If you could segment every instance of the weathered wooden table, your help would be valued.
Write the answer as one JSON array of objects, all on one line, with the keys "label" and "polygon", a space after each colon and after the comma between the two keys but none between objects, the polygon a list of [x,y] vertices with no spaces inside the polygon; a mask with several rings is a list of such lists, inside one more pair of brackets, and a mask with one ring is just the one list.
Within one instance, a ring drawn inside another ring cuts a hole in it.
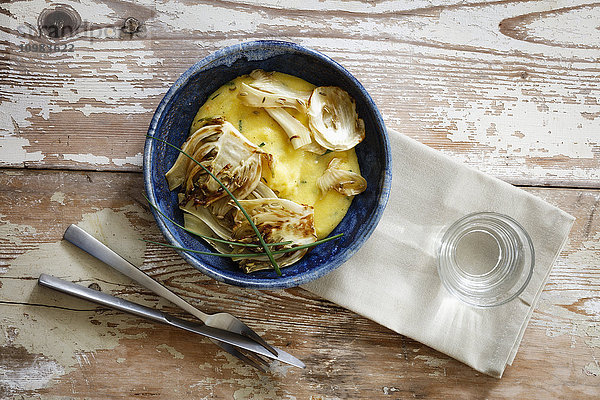
[{"label": "weathered wooden table", "polygon": [[[267,399],[424,398],[598,398],[600,394],[600,132],[600,3],[576,0],[532,1],[430,0],[386,1],[280,0],[212,1],[165,0],[132,2],[92,0],[65,1],[63,7],[41,0],[0,3],[1,37],[0,242],[0,398],[263,398]],[[446,356],[300,289],[266,292],[229,287],[201,275],[172,252],[136,239],[161,239],[144,200],[141,169],[144,136],[154,110],[162,96],[181,73],[198,60],[223,46],[265,37],[288,40],[319,50],[340,62],[363,83],[380,108],[388,126],[487,173],[521,187],[578,218],[527,329],[516,360],[501,380],[487,377]],[[306,361],[307,370],[279,366],[270,375],[246,367],[205,339],[65,297],[36,286],[36,276],[45,271],[86,285],[97,283],[101,290],[173,312],[178,310],[60,240],[66,227],[73,222],[86,227],[160,281],[189,300],[200,302],[206,311],[229,310],[242,317],[269,341]]]}]

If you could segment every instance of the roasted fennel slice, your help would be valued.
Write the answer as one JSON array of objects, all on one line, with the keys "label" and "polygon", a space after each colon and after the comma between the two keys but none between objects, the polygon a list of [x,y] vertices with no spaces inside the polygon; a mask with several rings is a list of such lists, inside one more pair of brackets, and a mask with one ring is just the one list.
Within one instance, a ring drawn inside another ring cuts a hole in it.
[{"label": "roasted fennel slice", "polygon": [[[277,198],[257,198],[249,200],[239,200],[261,233],[266,243],[274,245],[273,251],[288,249],[307,244],[314,243],[317,239],[314,223],[314,211],[312,207],[299,204],[289,200]],[[213,216],[206,208],[189,203],[183,210],[185,227],[191,231],[206,236],[217,236],[224,239],[246,244],[253,244],[258,245],[258,240],[248,221],[238,209],[235,214],[231,228]],[[207,240],[219,253],[245,254],[259,253],[263,255],[233,257],[246,272],[250,272],[272,268],[270,261],[264,254],[261,247],[250,247],[233,245]],[[299,250],[273,254],[280,268],[290,265],[301,259],[309,249],[303,248]],[[276,245],[285,242],[289,244]]]},{"label": "roasted fennel slice", "polygon": [[[214,203],[207,207],[195,203],[194,199],[185,200],[185,195],[179,193],[180,208],[184,213],[184,227],[196,233],[207,236],[212,236],[231,241],[235,240],[232,233],[235,223],[234,218],[238,211],[233,202],[229,199],[222,199]],[[248,195],[247,199],[277,198],[276,194],[266,185],[260,181],[254,190]],[[215,246],[221,253],[229,253],[232,248],[228,248],[226,252]]]},{"label": "roasted fennel slice", "polygon": [[[248,140],[230,123],[218,118],[209,121],[190,136],[182,148],[210,171],[239,199],[243,199],[255,190],[260,181],[264,163],[271,165],[272,157]],[[181,186],[185,195],[185,204],[193,199],[195,205],[208,206],[222,199],[225,201],[220,205],[227,205],[227,194],[216,180],[211,177],[202,167],[193,162],[187,157],[180,154],[172,168],[167,172],[166,176],[171,190]]]},{"label": "roasted fennel slice", "polygon": [[341,160],[338,158],[333,158],[330,162],[326,170],[321,177],[317,179],[316,184],[322,194],[326,193],[328,190],[333,189],[346,196],[354,196],[359,194],[366,190],[367,186],[367,181],[359,174],[343,168]]},{"label": "roasted fennel slice", "polygon": [[262,107],[275,108],[280,107],[293,108],[305,112],[312,92],[294,90],[275,78],[273,73],[266,72],[262,70],[254,70],[249,76],[254,79],[250,84],[242,83],[239,95],[243,104],[253,107]]},{"label": "roasted fennel slice", "polygon": [[308,110],[309,121],[309,125],[315,139],[318,144],[327,149],[334,151],[342,151],[351,149],[363,140],[365,136],[365,126],[363,120],[358,117],[355,100],[345,91],[338,87],[327,86],[315,88],[310,98]]},{"label": "roasted fennel slice", "polygon": [[[278,243],[288,241],[293,243],[274,249],[279,250],[312,243],[316,241],[317,237],[314,225],[314,209],[310,206],[299,204],[286,199],[274,198],[264,198],[251,200],[239,200],[250,216],[267,243]],[[234,227],[232,231],[234,240],[250,243],[258,243],[248,222],[239,210],[234,217]],[[246,272],[250,272],[272,268],[268,259],[264,256],[236,258],[240,265]],[[281,268],[292,264],[302,258],[309,249],[304,248],[299,250],[285,253],[274,254],[276,261]],[[234,249],[239,253],[248,253],[248,248],[244,249]]]}]

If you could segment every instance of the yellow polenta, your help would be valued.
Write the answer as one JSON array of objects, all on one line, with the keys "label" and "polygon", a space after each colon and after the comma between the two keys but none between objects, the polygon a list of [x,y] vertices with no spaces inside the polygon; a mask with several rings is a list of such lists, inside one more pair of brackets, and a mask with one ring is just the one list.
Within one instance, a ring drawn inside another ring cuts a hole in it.
[{"label": "yellow polenta", "polygon": [[[326,237],[339,223],[346,213],[352,201],[352,197],[345,196],[334,190],[329,190],[324,196],[316,185],[316,180],[321,177],[333,157],[341,158],[343,167],[348,170],[360,173],[358,162],[354,149],[338,152],[331,152],[321,155],[302,150],[295,150],[283,129],[262,109],[243,105],[238,96],[242,82],[250,83],[253,79],[245,75],[235,79],[216,90],[200,108],[191,127],[191,133],[195,132],[203,119],[221,116],[232,124],[249,140],[273,156],[274,166],[272,170],[264,169],[263,174],[264,181],[280,197],[314,207],[314,220],[318,238]],[[299,78],[280,73],[275,73],[277,79],[292,89],[310,91],[314,89],[313,85]],[[287,107],[287,111],[308,127],[307,116]]]}]

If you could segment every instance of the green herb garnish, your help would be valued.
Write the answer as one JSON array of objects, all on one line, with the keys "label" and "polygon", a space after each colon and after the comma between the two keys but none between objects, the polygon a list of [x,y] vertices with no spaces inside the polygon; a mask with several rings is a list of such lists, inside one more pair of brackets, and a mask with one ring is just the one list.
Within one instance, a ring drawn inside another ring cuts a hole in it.
[{"label": "green herb garnish", "polygon": [[262,147],[266,145],[266,143],[265,142],[261,142],[258,146],[258,147]]},{"label": "green herb garnish", "polygon": [[149,138],[159,141],[176,150],[187,157],[198,165],[216,181],[231,198],[246,218],[253,229],[259,240],[261,245],[275,270],[278,276],[282,276],[281,271],[274,257],[272,252],[261,234],[249,215],[237,199],[225,185],[208,169],[201,163],[188,154],[183,150],[165,140],[149,135],[146,136]]},{"label": "green herb garnish", "polygon": [[[219,242],[232,245],[246,247],[261,247],[260,245],[249,243],[230,241],[224,239],[206,236],[190,230],[181,225],[166,215],[143,194],[144,197],[152,208],[158,212],[161,217],[169,221],[176,226],[185,231],[189,233],[202,238],[206,240]],[[274,246],[285,245],[293,243],[292,241],[285,241],[287,242],[272,243],[266,244],[269,246]]]},{"label": "green herb garnish", "polygon": [[[230,254],[214,252],[209,252],[198,250],[191,249],[183,247],[153,241],[144,239],[139,239],[145,242],[152,243],[158,245],[188,252],[215,256],[232,258],[243,257],[250,257],[263,256],[267,253],[256,253],[236,254],[230,253]],[[308,244],[296,246],[290,248],[279,250],[273,251],[272,254],[281,254],[295,251],[316,246],[317,245],[336,239],[344,235],[345,234],[341,233],[330,237],[326,238]]]}]

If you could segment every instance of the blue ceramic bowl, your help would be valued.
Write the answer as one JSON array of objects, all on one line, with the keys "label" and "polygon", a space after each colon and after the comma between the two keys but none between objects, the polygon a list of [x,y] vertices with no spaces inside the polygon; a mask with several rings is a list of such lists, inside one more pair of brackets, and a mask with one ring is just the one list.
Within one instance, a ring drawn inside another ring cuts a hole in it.
[{"label": "blue ceramic bowl", "polygon": [[[277,276],[274,271],[260,271],[247,274],[229,259],[219,257],[180,252],[181,256],[197,269],[216,280],[239,286],[260,289],[279,289],[297,286],[318,278],[333,270],[349,259],[363,244],[374,230],[385,208],[391,184],[391,155],[386,131],[382,117],[372,99],[363,87],[352,75],[336,62],[324,55],[293,43],[277,41],[255,41],[227,47],[210,55],[187,70],[175,83],[160,102],[151,122],[148,134],[181,146],[188,136],[192,121],[200,106],[217,88],[235,78],[256,69],[281,72],[297,76],[318,86],[338,86],[344,89],[356,100],[358,114],[365,121],[366,137],[356,148],[362,174],[368,182],[367,190],[354,198],[348,213],[332,234],[345,233],[341,238],[314,247],[303,259],[291,266],[282,269],[282,276]],[[155,140],[147,139],[145,145],[143,170],[146,191],[149,199],[171,218],[182,223],[182,214],[177,205],[177,191],[170,192],[164,175],[178,156],[177,151]],[[157,224],[167,240],[173,245],[207,251],[214,251],[208,245],[165,220],[154,212]]]}]

